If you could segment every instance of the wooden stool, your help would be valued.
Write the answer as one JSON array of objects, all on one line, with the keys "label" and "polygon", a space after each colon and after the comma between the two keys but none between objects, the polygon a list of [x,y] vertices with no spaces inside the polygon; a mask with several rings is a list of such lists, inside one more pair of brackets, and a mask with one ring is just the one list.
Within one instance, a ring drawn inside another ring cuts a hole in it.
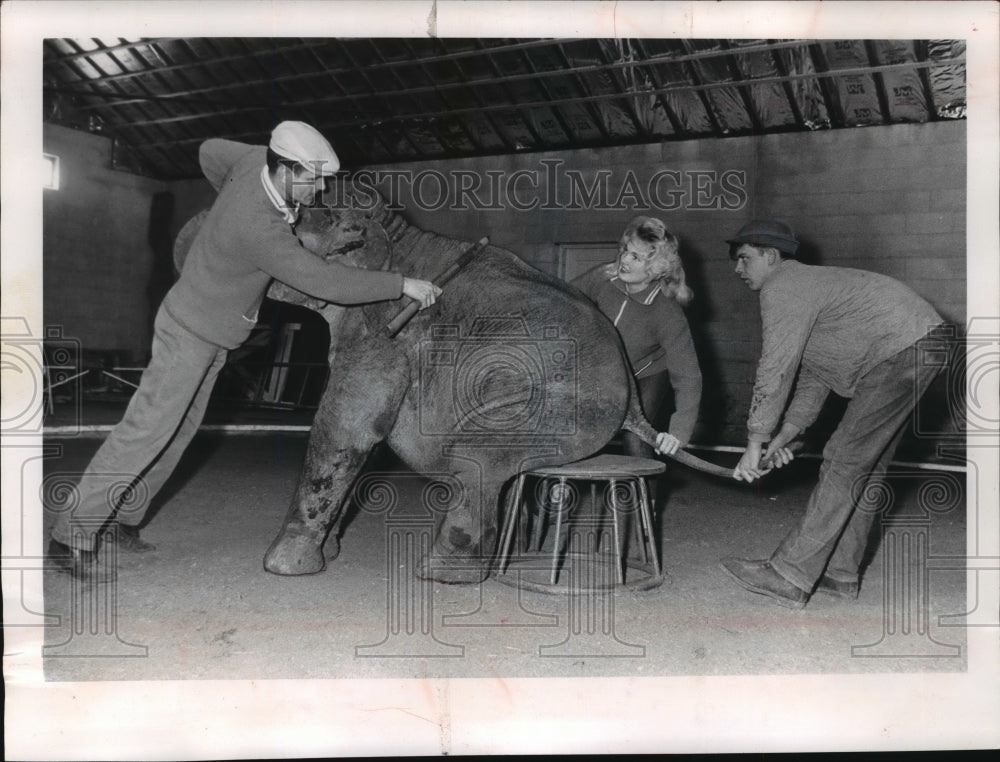
[{"label": "wooden stool", "polygon": [[[508,496],[501,532],[497,560],[498,580],[510,583],[507,570],[529,566],[535,571],[542,569],[540,562],[544,557],[541,548],[550,513],[554,513],[556,530],[548,568],[548,582],[536,582],[526,579],[522,570],[513,585],[544,593],[605,591],[617,588],[648,589],[659,586],[663,580],[653,530],[651,503],[645,479],[664,472],[665,464],[657,460],[605,454],[565,465],[540,468],[518,474]],[[609,507],[613,524],[615,584],[558,586],[562,557],[581,557],[589,563],[596,563],[606,514],[604,507]],[[578,524],[579,516],[573,516],[575,504],[583,502],[576,494],[579,482],[589,483],[596,530],[593,550],[587,549],[567,550],[564,534],[568,534],[572,517]],[[639,521],[635,524],[642,553],[642,562],[629,558],[623,547],[620,519],[626,518],[632,507],[637,509]],[[534,523],[534,549],[528,548],[528,520],[531,516],[531,500],[524,500],[524,487],[529,477],[539,480],[541,495]],[[603,482],[607,484],[606,497],[598,506],[596,485]],[[626,569],[642,571],[644,576],[626,581]],[[511,554],[515,533],[519,534],[519,551],[514,558]]]}]

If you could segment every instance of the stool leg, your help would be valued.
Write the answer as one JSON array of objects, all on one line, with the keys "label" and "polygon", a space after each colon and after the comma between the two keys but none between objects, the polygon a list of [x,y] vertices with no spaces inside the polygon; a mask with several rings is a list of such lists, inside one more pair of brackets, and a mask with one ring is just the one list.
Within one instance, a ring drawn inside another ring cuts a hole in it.
[{"label": "stool leg", "polygon": [[549,496],[549,488],[550,480],[542,479],[542,498],[537,507],[535,522],[533,529],[534,539],[533,543],[535,551],[540,551],[544,538],[543,530],[545,529],[547,523]]},{"label": "stool leg", "polygon": [[661,574],[661,569],[658,557],[653,530],[651,503],[644,479],[640,477],[637,479],[641,495],[640,500],[640,517],[644,527],[655,572],[658,578]]},{"label": "stool leg", "polygon": [[595,554],[599,552],[601,543],[603,526],[603,511],[599,509],[597,503],[596,482],[592,480],[590,483],[591,509],[594,519],[595,532],[594,549]]},{"label": "stool leg", "polygon": [[522,495],[526,474],[521,473],[517,476],[508,498],[507,513],[501,537],[500,548],[500,574],[505,573],[510,559],[510,548],[518,521]]},{"label": "stool leg", "polygon": [[565,477],[559,477],[559,491],[558,500],[556,503],[556,527],[552,555],[552,565],[550,577],[550,584],[555,584],[558,577],[559,559],[562,542],[562,526],[563,512],[567,505],[566,498],[567,494]]},{"label": "stool leg", "polygon": [[521,503],[518,507],[519,521],[517,527],[517,542],[518,552],[522,553],[530,550],[529,541],[529,525],[532,520],[532,516],[531,505],[524,499],[524,489],[527,482],[528,475],[524,473],[521,477],[520,488],[521,490],[520,495]]},{"label": "stool leg", "polygon": [[643,563],[648,564],[649,560],[644,532],[646,531],[644,518],[642,512],[643,498],[641,492],[641,486],[644,482],[643,478],[638,476],[631,485],[633,495],[636,507],[639,513],[639,521],[635,519],[634,515],[630,515],[630,519],[633,523],[636,537],[641,549]]},{"label": "stool leg", "polygon": [[614,529],[615,559],[616,569],[619,584],[624,584],[624,561],[621,547],[619,527],[619,513],[616,493],[617,481],[611,478],[609,488]]}]

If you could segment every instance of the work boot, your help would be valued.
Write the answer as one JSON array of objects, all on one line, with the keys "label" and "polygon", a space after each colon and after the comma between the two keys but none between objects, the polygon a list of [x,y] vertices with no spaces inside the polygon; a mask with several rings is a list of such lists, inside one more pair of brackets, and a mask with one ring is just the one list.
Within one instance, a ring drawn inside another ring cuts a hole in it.
[{"label": "work boot", "polygon": [[119,549],[134,553],[144,553],[156,550],[155,545],[141,539],[139,527],[120,523],[117,524],[113,533],[109,531],[115,538]]},{"label": "work boot", "polygon": [[857,599],[859,595],[859,588],[860,586],[858,582],[843,582],[824,574],[818,582],[814,591],[825,593],[839,598],[848,599]]},{"label": "work boot", "polygon": [[752,592],[764,595],[772,598],[782,605],[794,609],[802,609],[810,597],[807,593],[783,578],[772,566],[768,560],[751,560],[729,557],[721,560],[721,567],[742,587]]},{"label": "work boot", "polygon": [[98,559],[98,552],[93,550],[82,550],[68,546],[52,538],[47,549],[46,558],[52,568],[61,573],[67,573],[79,580],[95,584],[102,584],[110,582],[117,578],[117,569],[99,564]]}]

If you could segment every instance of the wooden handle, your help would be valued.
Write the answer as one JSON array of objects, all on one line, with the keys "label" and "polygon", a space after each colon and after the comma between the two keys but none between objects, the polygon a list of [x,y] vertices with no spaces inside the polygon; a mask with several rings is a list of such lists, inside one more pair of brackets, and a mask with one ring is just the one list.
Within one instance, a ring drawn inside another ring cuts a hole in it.
[{"label": "wooden handle", "polygon": [[[459,271],[469,263],[489,242],[488,236],[483,238],[463,252],[457,260],[431,282],[441,288]],[[389,337],[393,337],[416,315],[420,308],[419,303],[414,300],[404,308],[386,325],[385,330]]]},{"label": "wooden handle", "polygon": [[416,314],[419,310],[420,304],[416,301],[412,301],[405,308],[398,313],[386,326],[385,330],[389,337],[394,337]]}]

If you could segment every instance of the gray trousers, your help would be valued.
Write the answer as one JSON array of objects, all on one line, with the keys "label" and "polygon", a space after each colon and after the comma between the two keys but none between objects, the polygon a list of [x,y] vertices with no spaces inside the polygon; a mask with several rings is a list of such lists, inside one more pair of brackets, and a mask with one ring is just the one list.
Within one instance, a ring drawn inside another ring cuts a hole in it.
[{"label": "gray trousers", "polygon": [[56,541],[84,550],[95,549],[99,529],[115,512],[117,521],[134,526],[141,522],[153,498],[167,480],[199,427],[218,375],[226,360],[228,350],[199,338],[177,323],[161,305],[155,320],[151,359],[121,421],[115,427],[99,449],[81,476],[73,505],[58,515],[51,535]]},{"label": "gray trousers", "polygon": [[[802,518],[783,540],[771,558],[771,564],[784,578],[808,593],[824,573],[840,582],[857,583],[872,524],[882,515],[864,504],[863,496],[872,494],[884,477],[917,403],[941,368],[940,364],[920,364],[917,344],[878,364],[861,379],[840,423],[824,449],[818,484],[812,493]],[[930,339],[923,339],[918,346],[928,349]],[[948,351],[947,343],[941,342],[941,351]]]}]

